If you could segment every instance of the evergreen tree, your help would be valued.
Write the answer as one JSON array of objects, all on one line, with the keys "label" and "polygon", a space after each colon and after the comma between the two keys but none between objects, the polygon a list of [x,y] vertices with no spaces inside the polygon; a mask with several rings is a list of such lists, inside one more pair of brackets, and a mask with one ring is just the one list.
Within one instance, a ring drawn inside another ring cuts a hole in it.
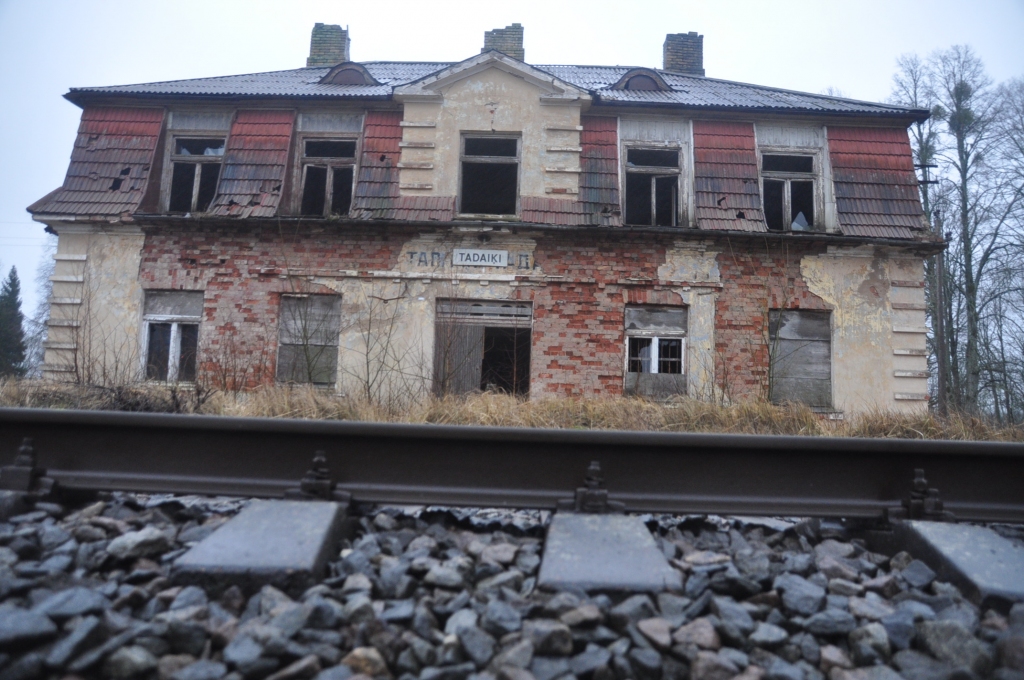
[{"label": "evergreen tree", "polygon": [[12,266],[8,276],[0,287],[0,377],[21,376],[25,374],[25,364],[26,348],[20,297],[20,282],[17,275],[16,268]]}]

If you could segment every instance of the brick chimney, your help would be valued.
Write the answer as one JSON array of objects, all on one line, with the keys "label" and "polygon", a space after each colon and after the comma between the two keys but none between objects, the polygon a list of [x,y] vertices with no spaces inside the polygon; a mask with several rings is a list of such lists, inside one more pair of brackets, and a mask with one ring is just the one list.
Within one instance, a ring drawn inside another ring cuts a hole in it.
[{"label": "brick chimney", "polygon": [[703,36],[693,32],[688,33],[668,34],[664,43],[663,52],[663,70],[690,75],[705,76],[703,65]]},{"label": "brick chimney", "polygon": [[524,29],[520,23],[514,23],[509,26],[485,32],[485,39],[484,46],[481,52],[491,49],[499,51],[511,57],[521,61],[525,61],[523,42]]},{"label": "brick chimney", "polygon": [[311,36],[310,52],[306,66],[313,67],[333,66],[350,60],[349,53],[350,42],[347,29],[340,26],[320,23],[315,23]]}]

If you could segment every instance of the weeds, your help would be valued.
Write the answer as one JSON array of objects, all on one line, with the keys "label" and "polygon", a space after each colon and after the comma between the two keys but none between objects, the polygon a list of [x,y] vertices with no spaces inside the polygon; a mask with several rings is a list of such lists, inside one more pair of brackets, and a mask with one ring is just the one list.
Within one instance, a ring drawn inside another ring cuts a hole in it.
[{"label": "weeds", "polygon": [[554,398],[526,400],[499,393],[486,393],[462,397],[429,397],[402,410],[381,407],[361,398],[310,387],[267,386],[244,392],[209,391],[199,388],[147,385],[105,387],[64,384],[35,380],[0,380],[0,407],[131,411],[257,417],[547,428],[821,436],[834,436],[1024,442],[1024,426],[999,426],[979,416],[954,413],[944,419],[932,414],[907,414],[878,410],[865,412],[840,420],[831,420],[801,405],[778,406],[760,400],[723,405],[688,399],[661,403],[633,397],[609,398]]}]

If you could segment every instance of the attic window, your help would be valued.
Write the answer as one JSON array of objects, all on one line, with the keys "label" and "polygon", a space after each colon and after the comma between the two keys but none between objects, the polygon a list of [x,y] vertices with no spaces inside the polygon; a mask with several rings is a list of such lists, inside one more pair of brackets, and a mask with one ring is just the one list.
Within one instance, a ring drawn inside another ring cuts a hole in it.
[{"label": "attic window", "polygon": [[651,77],[644,75],[637,75],[629,79],[626,83],[624,89],[629,90],[644,90],[657,91],[661,89],[656,81]]},{"label": "attic window", "polygon": [[168,211],[177,213],[206,212],[216,193],[220,171],[225,149],[225,138],[182,138],[175,138],[172,150],[172,166],[170,188],[168,199]]},{"label": "attic window", "polygon": [[626,154],[626,209],[625,220],[627,225],[648,226],[677,226],[679,210],[679,191],[680,151],[676,149],[658,149],[628,148]]},{"label": "attic window", "polygon": [[514,215],[517,213],[519,137],[477,136],[464,136],[463,141],[461,190],[460,195],[460,210],[461,214]]},{"label": "attic window", "polygon": [[341,85],[362,85],[366,84],[363,74],[358,70],[349,68],[340,70],[331,77],[330,83]]},{"label": "attic window", "polygon": [[815,166],[814,157],[810,155],[782,154],[772,154],[764,153],[762,157],[763,200],[766,220],[769,229],[775,231],[809,231],[815,228],[817,196],[815,184]]},{"label": "attic window", "polygon": [[611,85],[611,89],[618,90],[645,91],[671,91],[674,89],[668,85],[657,71],[650,69],[642,68],[644,69],[631,69],[621,76],[618,81]]},{"label": "attic window", "polygon": [[347,85],[378,85],[380,84],[369,72],[366,68],[359,64],[354,62],[345,62],[334,67],[318,82],[322,84]]},{"label": "attic window", "polygon": [[347,215],[351,206],[357,142],[353,139],[307,139],[303,140],[301,214],[305,216],[316,216]]}]

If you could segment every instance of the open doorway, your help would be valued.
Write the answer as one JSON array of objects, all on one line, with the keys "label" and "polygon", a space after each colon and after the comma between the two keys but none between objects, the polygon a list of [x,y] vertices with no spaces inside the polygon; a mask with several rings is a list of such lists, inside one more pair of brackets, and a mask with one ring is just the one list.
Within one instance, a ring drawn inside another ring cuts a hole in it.
[{"label": "open doorway", "polygon": [[477,302],[442,300],[437,303],[437,320],[435,328],[434,373],[434,391],[438,394],[463,394],[489,390],[524,396],[529,392],[530,357],[532,309],[529,303],[490,301]]}]

